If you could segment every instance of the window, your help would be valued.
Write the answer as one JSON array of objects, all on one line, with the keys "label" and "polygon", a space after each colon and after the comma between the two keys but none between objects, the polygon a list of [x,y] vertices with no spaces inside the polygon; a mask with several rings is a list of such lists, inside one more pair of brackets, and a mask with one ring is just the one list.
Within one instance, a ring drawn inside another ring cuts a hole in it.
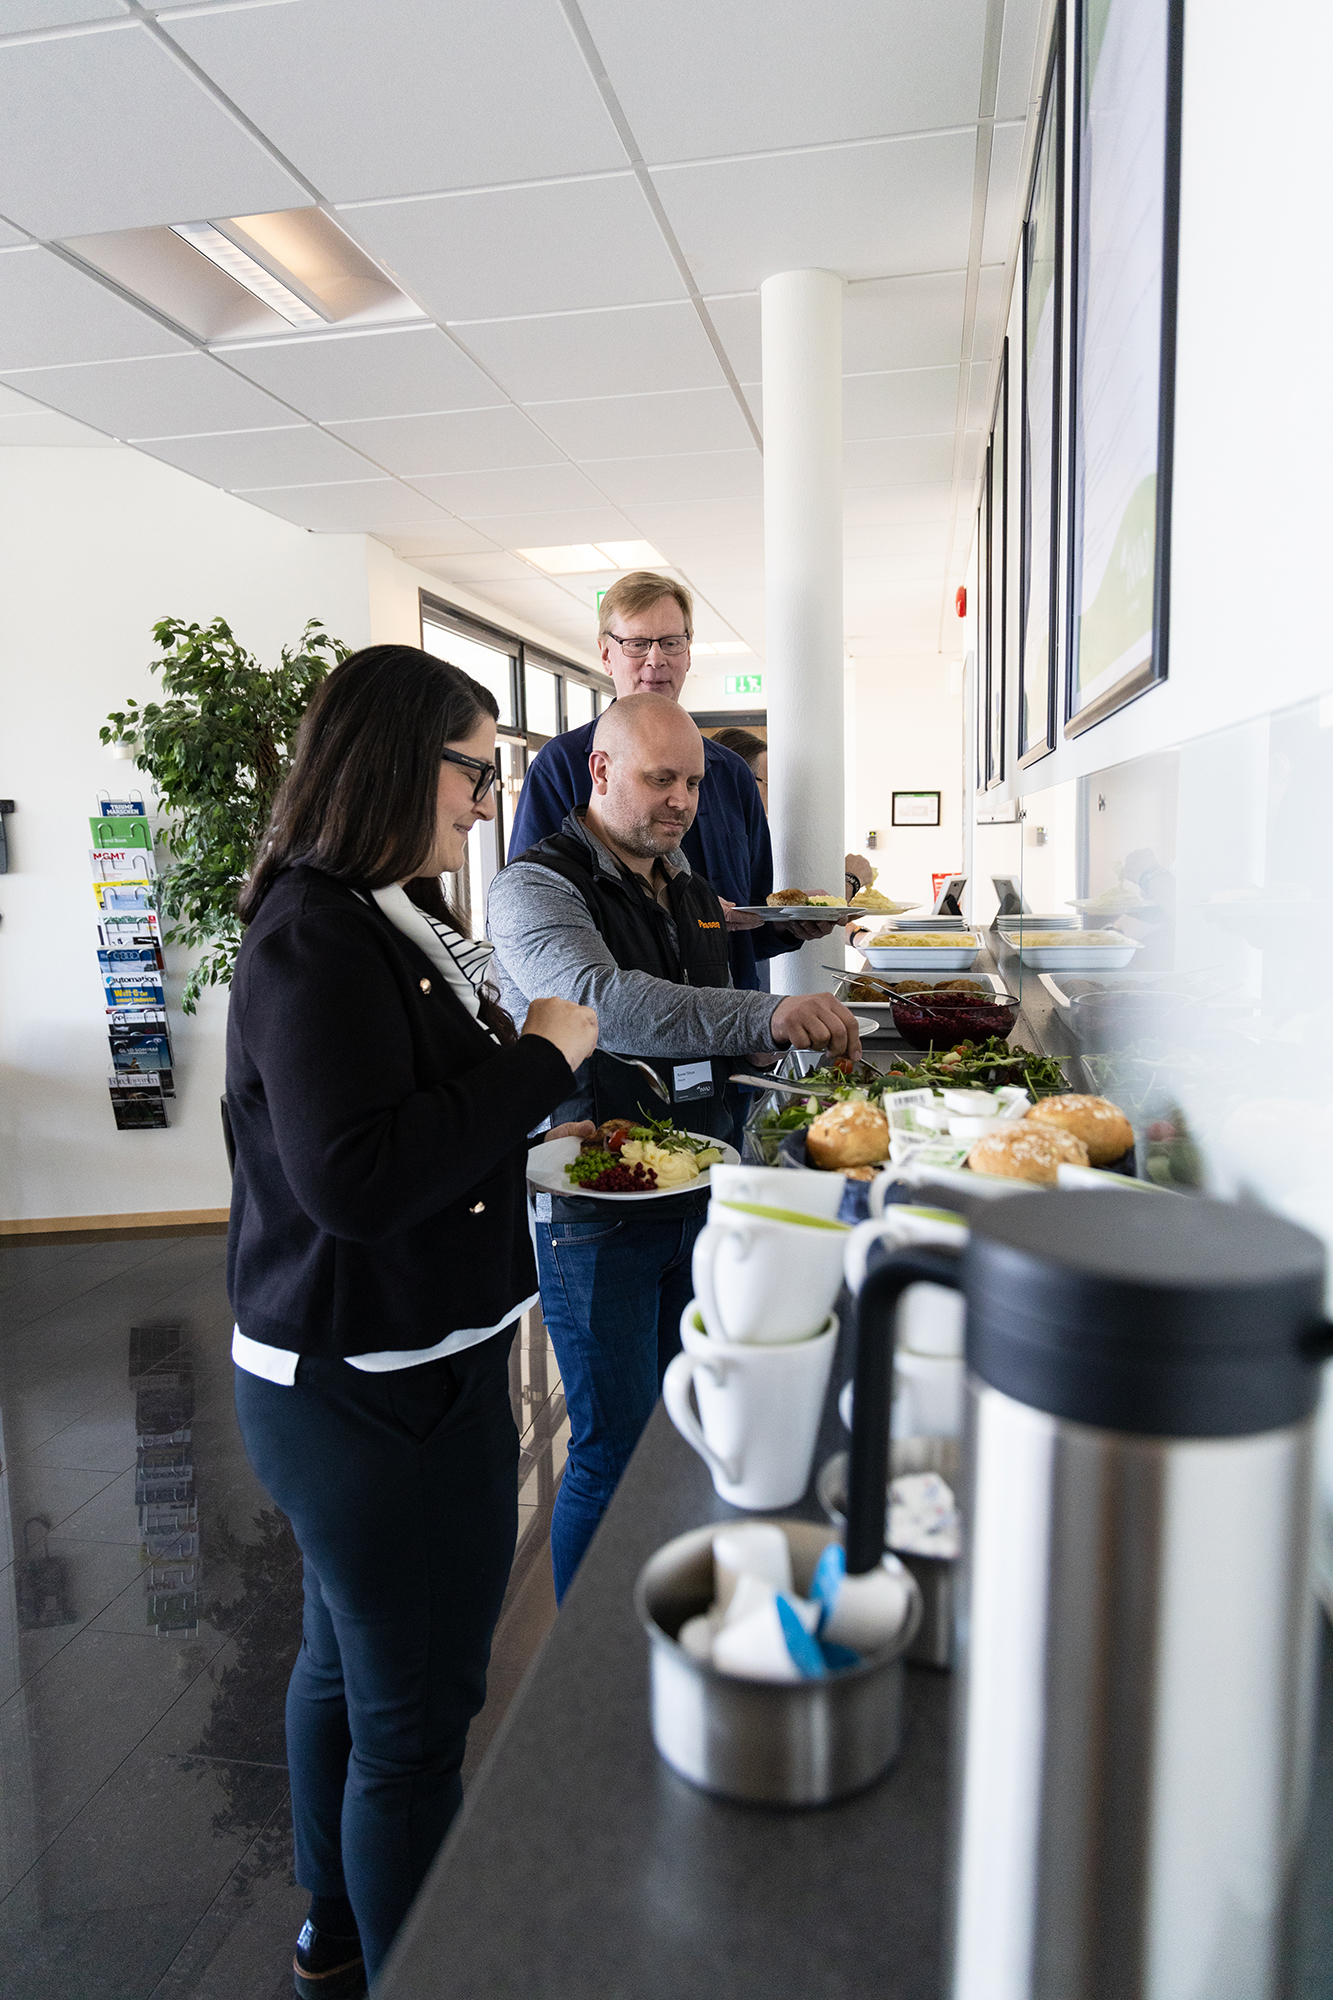
[{"label": "window", "polygon": [[447,627],[431,622],[428,611],[422,610],[423,649],[447,661],[482,684],[495,696],[500,708],[499,721],[501,726],[514,726],[514,667],[517,655],[506,653]]},{"label": "window", "polygon": [[594,719],[597,712],[596,694],[592,688],[581,682],[565,677],[565,717],[567,729],[576,727]]},{"label": "window", "polygon": [[560,733],[558,676],[528,661],[525,665],[526,725],[528,732],[548,739]]}]

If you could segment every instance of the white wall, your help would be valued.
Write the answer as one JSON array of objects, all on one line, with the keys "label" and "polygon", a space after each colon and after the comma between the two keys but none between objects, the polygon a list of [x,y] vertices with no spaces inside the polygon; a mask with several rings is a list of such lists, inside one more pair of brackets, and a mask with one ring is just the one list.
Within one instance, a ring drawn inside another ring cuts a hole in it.
[{"label": "white wall", "polygon": [[[879,870],[878,888],[896,898],[931,905],[933,872],[961,869],[963,853],[963,806],[960,753],[964,711],[962,665],[938,655],[855,661],[850,681],[854,721],[848,723],[849,759],[847,779],[849,851],[865,852]],[[941,794],[941,825],[937,828],[892,828],[891,793],[895,790],[938,790]],[[873,851],[864,845],[868,829],[877,829],[880,841]]]},{"label": "white wall", "polygon": [[313,535],[133,450],[102,448],[0,448],[0,794],[17,802],[8,826],[12,871],[0,880],[0,1220],[222,1208],[230,1198],[218,1109],[224,1066],[225,990],[211,989],[192,1018],[178,1011],[187,957],[169,949],[167,985],[178,1089],[168,1131],[117,1132],[107,1093],[108,1054],[88,850],[98,790],[145,783],[129,762],[111,760],[97,739],[108,710],[154,697],[152,625],[166,615],[204,622],[222,614],[243,644],[268,664],[313,615],[353,648],[382,638],[420,644],[417,590],[423,586],[496,620],[495,609],[399,561],[384,547],[359,535]]}]

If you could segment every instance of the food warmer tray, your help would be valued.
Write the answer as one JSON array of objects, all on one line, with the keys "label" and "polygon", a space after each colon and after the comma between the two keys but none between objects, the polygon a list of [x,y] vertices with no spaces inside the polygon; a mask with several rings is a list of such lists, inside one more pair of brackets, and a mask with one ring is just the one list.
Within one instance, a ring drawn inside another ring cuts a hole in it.
[{"label": "food warmer tray", "polygon": [[[1022,933],[1001,929],[1000,935],[1009,948],[1016,951],[1023,967],[1038,973],[1075,972],[1094,978],[1098,973],[1123,970],[1129,966],[1140,947],[1138,942],[1115,930],[1071,932],[1069,944],[1035,946],[1024,942]],[[1092,943],[1092,939],[1107,939],[1106,944]]]}]

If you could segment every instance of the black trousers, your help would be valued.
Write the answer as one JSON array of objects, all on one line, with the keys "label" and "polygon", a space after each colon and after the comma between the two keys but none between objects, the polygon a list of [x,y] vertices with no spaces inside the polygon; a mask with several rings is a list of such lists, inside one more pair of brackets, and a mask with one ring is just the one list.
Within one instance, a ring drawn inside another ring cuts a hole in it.
[{"label": "black trousers", "polygon": [[491,1639],[506,1587],[516,1541],[518,1439],[508,1400],[508,1332],[455,1355],[401,1371],[369,1375],[340,1361],[301,1359],[294,1388],[236,1370],[236,1406],[250,1462],[292,1525],[304,1558],[304,1639],[288,1686],[287,1730],[298,1882],[315,1894],[351,1898],[370,1978],[374,1978],[463,1797],[460,1774],[469,1723],[483,1704]]}]

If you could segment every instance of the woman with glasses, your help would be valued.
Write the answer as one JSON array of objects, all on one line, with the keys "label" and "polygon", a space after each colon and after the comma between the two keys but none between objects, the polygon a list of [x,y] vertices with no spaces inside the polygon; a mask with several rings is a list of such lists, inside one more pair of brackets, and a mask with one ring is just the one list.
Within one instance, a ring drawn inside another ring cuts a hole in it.
[{"label": "woman with glasses", "polygon": [[239,906],[246,928],[231,987],[226,1095],[236,1149],[228,1256],[238,1416],[250,1461],[291,1524],[304,1559],[304,1635],[287,1696],[287,1734],[298,1880],[313,1896],[294,1960],[297,1993],[349,2000],[375,1975],[461,1799],[460,1770],[469,1723],[484,1701],[487,1658],[516,1543],[518,1441],[508,1398],[508,1354],[519,1317],[538,1292],[524,1203],[526,1137],[564,1097],[598,1037],[594,1012],[559,999],[538,1000],[520,1038],[485,983],[489,948],[464,937],[439,879],[461,869],[471,826],[494,815],[496,704],[488,691],[451,665],[403,645],[356,653],[324,681],[302,724],[292,765]]}]

